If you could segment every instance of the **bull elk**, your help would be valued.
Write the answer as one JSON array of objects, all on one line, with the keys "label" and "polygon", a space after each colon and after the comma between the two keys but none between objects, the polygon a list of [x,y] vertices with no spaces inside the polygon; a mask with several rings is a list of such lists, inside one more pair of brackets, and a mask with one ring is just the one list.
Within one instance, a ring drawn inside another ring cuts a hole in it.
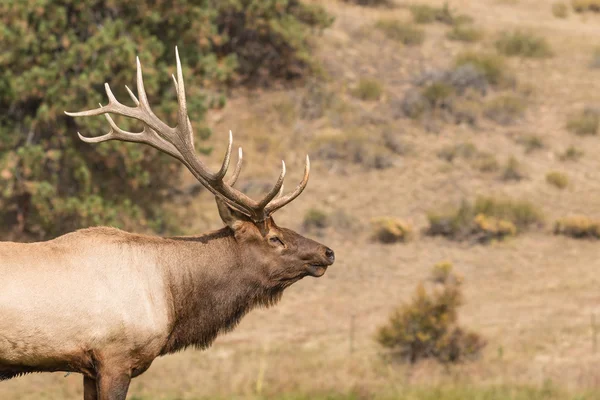
[{"label": "bull elk", "polygon": [[[0,242],[0,381],[31,372],[73,371],[83,375],[84,400],[125,400],[130,380],[148,369],[155,358],[193,346],[202,349],[209,347],[218,334],[233,329],[243,316],[256,306],[271,306],[280,299],[285,288],[306,276],[320,277],[334,261],[334,252],[325,246],[275,224],[272,214],[296,198],[306,188],[310,167],[307,155],[303,181],[289,194],[281,196],[286,171],[284,162],[277,182],[262,200],[256,201],[234,188],[242,163],[241,147],[235,171],[226,179],[232,147],[232,133],[221,168],[216,172],[210,172],[195,151],[192,127],[187,113],[185,91],[180,60],[176,48],[177,76],[173,76],[178,103],[177,126],[171,127],[159,119],[151,110],[144,87],[141,65],[137,58],[137,97],[127,88],[135,107],[120,103],[105,83],[109,104],[96,109],[65,114],[73,117],[105,115],[111,129],[107,134],[97,137],[78,136],[87,143],[97,143],[111,140],[144,143],[170,155],[184,164],[200,183],[215,195],[218,210],[225,228],[198,236],[164,238],[128,233],[114,228],[100,227],[79,230],[49,241],[29,244]],[[120,130],[110,114],[133,118],[142,123],[144,129],[140,133]]]}]

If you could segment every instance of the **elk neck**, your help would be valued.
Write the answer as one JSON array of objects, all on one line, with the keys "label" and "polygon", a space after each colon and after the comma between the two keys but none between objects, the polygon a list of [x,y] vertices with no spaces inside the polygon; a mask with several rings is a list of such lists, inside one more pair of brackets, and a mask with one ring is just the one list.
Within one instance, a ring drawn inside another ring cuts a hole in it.
[{"label": "elk neck", "polygon": [[165,242],[166,246],[173,247],[159,254],[160,262],[166,269],[165,279],[171,307],[170,312],[170,332],[168,340],[161,353],[165,354],[184,349],[189,346],[205,348],[211,344],[219,333],[232,330],[246,313],[256,306],[268,306],[277,302],[281,295],[283,288],[269,286],[256,266],[252,265],[243,257],[240,246],[229,227],[200,236],[171,238]]}]

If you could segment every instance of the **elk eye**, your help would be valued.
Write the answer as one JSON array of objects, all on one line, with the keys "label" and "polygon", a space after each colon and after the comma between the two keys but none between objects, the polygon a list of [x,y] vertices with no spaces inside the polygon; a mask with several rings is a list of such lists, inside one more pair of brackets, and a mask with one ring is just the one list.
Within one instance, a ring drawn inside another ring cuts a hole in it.
[{"label": "elk eye", "polygon": [[284,246],[284,244],[282,240],[275,236],[269,238],[270,243],[275,245]]}]

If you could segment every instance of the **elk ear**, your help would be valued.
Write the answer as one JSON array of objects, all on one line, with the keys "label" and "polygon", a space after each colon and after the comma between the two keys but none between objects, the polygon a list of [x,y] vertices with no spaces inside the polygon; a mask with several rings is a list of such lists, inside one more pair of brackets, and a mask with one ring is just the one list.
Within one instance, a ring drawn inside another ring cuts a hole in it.
[{"label": "elk ear", "polygon": [[242,226],[244,222],[251,222],[251,220],[245,215],[229,207],[224,201],[217,197],[215,198],[220,216],[223,222],[235,232]]}]

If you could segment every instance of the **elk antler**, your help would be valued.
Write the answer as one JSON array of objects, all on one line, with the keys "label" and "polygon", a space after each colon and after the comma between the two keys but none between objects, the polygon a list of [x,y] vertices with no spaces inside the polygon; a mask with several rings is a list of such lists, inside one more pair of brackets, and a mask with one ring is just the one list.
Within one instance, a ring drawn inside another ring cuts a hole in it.
[{"label": "elk antler", "polygon": [[[293,192],[281,197],[286,170],[283,160],[280,176],[273,187],[261,201],[255,201],[233,187],[239,175],[242,164],[242,148],[239,148],[238,162],[232,177],[226,183],[223,179],[227,172],[230,160],[233,138],[230,130],[228,147],[220,169],[211,173],[195,152],[193,131],[187,112],[187,108],[182,70],[178,52],[176,47],[177,78],[173,77],[179,106],[176,127],[170,127],[162,121],[152,112],[145,92],[140,61],[136,58],[137,68],[137,89],[139,100],[126,85],[126,89],[136,106],[132,107],[121,104],[115,97],[107,82],[105,88],[109,101],[108,105],[92,110],[71,113],[65,112],[68,116],[92,116],[104,114],[111,128],[107,134],[97,137],[85,137],[78,132],[80,139],[88,143],[96,143],[113,140],[142,143],[147,144],[174,157],[183,163],[198,180],[202,184],[231,207],[257,221],[262,221],[275,211],[295,199],[305,188],[309,178],[310,164],[307,154],[303,179]],[[136,119],[142,122],[144,129],[140,132],[129,132],[119,128],[109,114],[119,115]]]}]

